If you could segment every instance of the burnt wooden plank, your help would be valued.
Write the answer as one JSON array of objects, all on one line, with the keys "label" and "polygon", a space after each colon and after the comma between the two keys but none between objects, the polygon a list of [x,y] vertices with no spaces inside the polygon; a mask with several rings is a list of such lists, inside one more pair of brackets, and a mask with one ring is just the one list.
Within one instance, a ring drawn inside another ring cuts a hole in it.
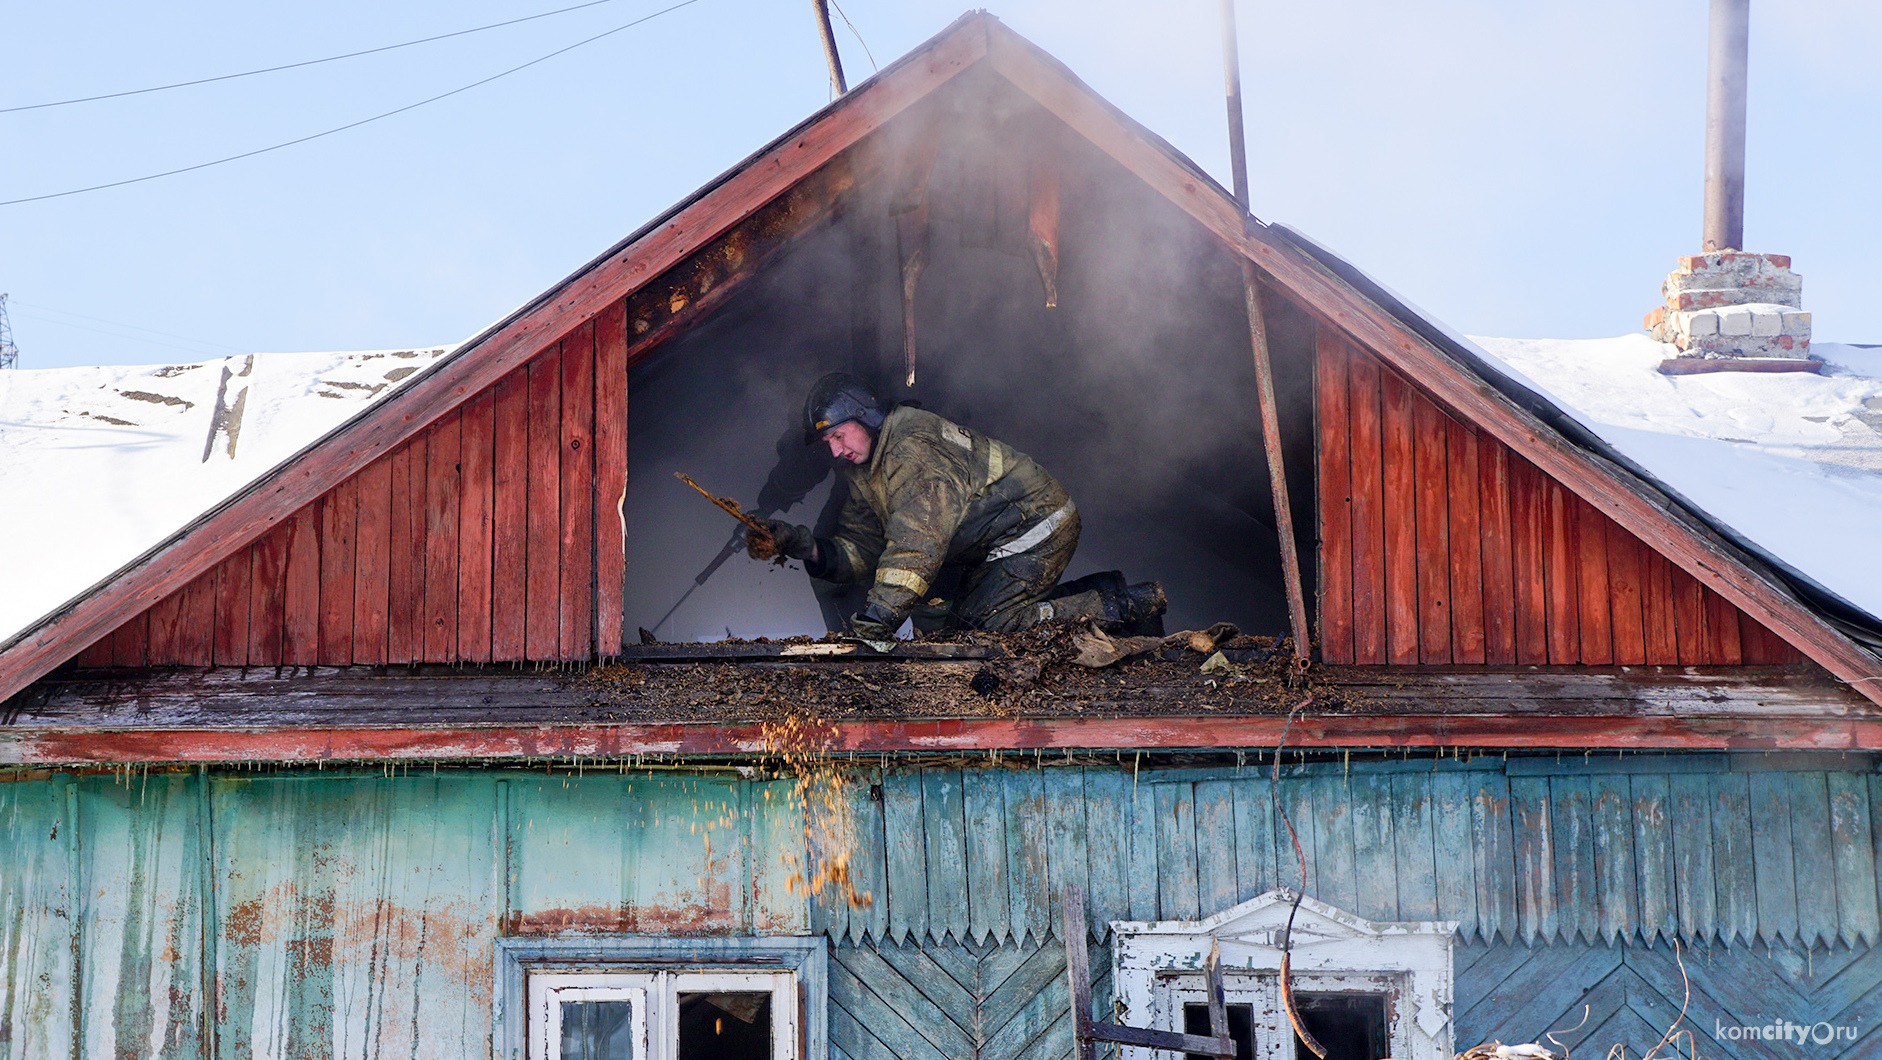
[{"label": "burnt wooden plank", "polygon": [[1273,803],[1273,788],[1270,780],[1260,773],[1258,763],[1233,784],[1233,804],[1236,844],[1237,902],[1246,901],[1280,885],[1276,872]]},{"label": "burnt wooden plank", "polygon": [[1571,505],[1575,526],[1576,550],[1572,553],[1579,589],[1576,606],[1579,618],[1579,656],[1574,661],[1589,665],[1606,665],[1614,661],[1613,628],[1613,593],[1610,579],[1608,532],[1612,522],[1580,498],[1573,498]]},{"label": "burnt wooden plank", "polygon": [[1352,498],[1350,492],[1352,449],[1351,425],[1347,412],[1349,351],[1343,337],[1331,327],[1315,327],[1317,414],[1319,438],[1318,462],[1321,542],[1320,550],[1319,613],[1322,658],[1331,662],[1353,662],[1354,606],[1352,585],[1354,561]]},{"label": "burnt wooden plank", "polygon": [[[1046,855],[1048,871],[1046,901],[1047,926],[1057,925],[1064,920],[1059,898],[1066,883],[1077,885],[1082,893],[1091,894],[1092,856],[1087,841],[1090,828],[1087,819],[1085,770],[1074,767],[1054,767],[1043,770],[1043,789],[1047,819]],[[1086,903],[1088,918],[1096,901],[1096,895]]]},{"label": "burnt wooden plank", "polygon": [[215,665],[246,665],[250,598],[250,566],[252,549],[242,548],[219,565],[216,589],[215,613],[214,660]]},{"label": "burnt wooden plank", "polygon": [[322,498],[318,508],[322,584],[319,632],[320,660],[327,664],[352,663],[355,577],[358,479],[348,479]]},{"label": "burnt wooden plank", "polygon": [[1799,941],[1799,918],[1793,822],[1787,774],[1777,772],[1757,772],[1747,776],[1749,788],[1751,859],[1759,940],[1770,946],[1793,945]]},{"label": "burnt wooden plank", "polygon": [[1451,543],[1448,523],[1451,504],[1448,495],[1448,417],[1422,394],[1413,393],[1414,447],[1417,605],[1419,632],[1419,661],[1427,665],[1451,663],[1452,621],[1450,594]]},{"label": "burnt wooden plank", "polygon": [[1353,849],[1353,878],[1357,904],[1352,909],[1366,919],[1392,921],[1409,918],[1401,915],[1398,894],[1401,877],[1395,833],[1396,827],[1391,773],[1360,773],[1347,779]]},{"label": "burnt wooden plank", "polygon": [[1549,598],[1546,573],[1547,555],[1545,526],[1547,515],[1542,477],[1535,465],[1511,453],[1508,462],[1511,502],[1511,555],[1513,584],[1514,636],[1517,663],[1540,664],[1549,662]]},{"label": "burnt wooden plank", "polygon": [[1517,846],[1508,777],[1488,773],[1470,775],[1470,826],[1477,856],[1477,929],[1487,941],[1515,941],[1522,937],[1517,916]]},{"label": "burnt wooden plank", "polygon": [[1160,783],[1152,785],[1157,857],[1158,909],[1160,919],[1198,919],[1201,915],[1198,889],[1196,820],[1193,785],[1186,783]]},{"label": "burnt wooden plank", "polygon": [[1194,799],[1198,905],[1202,915],[1210,915],[1238,902],[1237,858],[1233,795],[1236,782],[1225,780],[1208,780],[1195,783]]},{"label": "burnt wooden plank", "polygon": [[628,404],[626,362],[625,304],[615,301],[598,315],[595,322],[595,505],[594,510],[596,643],[602,656],[610,655],[625,643],[624,607],[625,565],[625,497],[628,469]]},{"label": "burnt wooden plank", "polygon": [[1130,860],[1131,815],[1130,804],[1132,778],[1124,773],[1105,769],[1093,769],[1084,772],[1084,817],[1088,831],[1086,846],[1089,887],[1087,894],[1089,923],[1093,935],[1102,940],[1107,935],[1109,920],[1133,918],[1132,891],[1133,864]]},{"label": "burnt wooden plank", "polygon": [[214,658],[216,589],[219,567],[212,567],[188,582],[179,592],[182,600],[178,615],[175,661],[183,666],[210,666]]},{"label": "burnt wooden plank", "polygon": [[1719,936],[1728,946],[1742,943],[1749,945],[1757,941],[1760,924],[1757,889],[1754,880],[1754,856],[1753,823],[1749,777],[1744,774],[1719,774],[1711,777],[1711,828]]},{"label": "burnt wooden plank", "polygon": [[527,550],[527,580],[525,588],[525,652],[528,659],[545,660],[559,658],[560,606],[561,583],[558,569],[560,540],[560,457],[557,426],[561,417],[561,351],[559,345],[548,348],[530,362],[528,375],[527,500],[526,532]]},{"label": "burnt wooden plank", "polygon": [[424,539],[425,535],[424,498],[426,436],[422,433],[403,444],[390,455],[389,486],[390,493],[387,630],[386,662],[407,663],[419,660],[423,652]]},{"label": "burnt wooden plank", "polygon": [[1590,811],[1597,854],[1597,878],[1600,938],[1610,944],[1629,938],[1639,927],[1639,905],[1634,844],[1633,795],[1629,776],[1608,773],[1589,776],[1591,802]]},{"label": "burnt wooden plank", "polygon": [[1737,665],[1743,662],[1743,657],[1737,609],[1715,592],[1707,590],[1705,594],[1706,606],[1706,623],[1709,642],[1709,661],[1721,665]]},{"label": "burnt wooden plank", "polygon": [[1608,546],[1612,649],[1612,662],[1623,665],[1637,665],[1647,663],[1644,594],[1644,563],[1645,547],[1637,538],[1603,516]]},{"label": "burnt wooden plank", "polygon": [[1509,457],[1507,447],[1474,429],[1469,433],[1477,454],[1480,590],[1484,651],[1483,662],[1499,665],[1516,662],[1516,613]]},{"label": "burnt wooden plank", "polygon": [[1670,834],[1672,859],[1670,877],[1675,893],[1677,929],[1688,940],[1712,940],[1719,928],[1711,825],[1713,802],[1709,777],[1704,774],[1676,774],[1668,776],[1671,821]]},{"label": "burnt wooden plank", "polygon": [[525,621],[529,555],[528,542],[529,376],[527,368],[519,368],[500,379],[494,388],[493,429],[492,657],[496,660],[520,660],[526,657]]},{"label": "burnt wooden plank", "polygon": [[492,603],[493,563],[494,435],[495,391],[485,390],[463,406],[459,440],[459,480],[461,492],[458,539],[457,630],[458,658],[472,662],[492,661]]},{"label": "burnt wooden plank", "polygon": [[1580,662],[1580,582],[1576,563],[1580,556],[1579,527],[1576,511],[1579,500],[1558,481],[1549,478],[1542,481],[1544,524],[1544,574],[1547,602],[1548,662],[1556,666]]},{"label": "burnt wooden plank", "polygon": [[392,515],[392,465],[390,459],[383,458],[370,464],[357,475],[357,508],[353,597],[354,621],[352,653],[355,663],[384,663],[387,659],[389,631],[392,551],[391,531]]},{"label": "burnt wooden plank", "polygon": [[1679,926],[1674,863],[1673,802],[1669,776],[1664,774],[1645,774],[1632,777],[1635,873],[1639,904],[1639,929],[1642,940],[1652,945],[1677,936]]},{"label": "burnt wooden plank", "polygon": [[1387,806],[1391,812],[1395,855],[1398,915],[1403,919],[1418,921],[1442,919],[1433,802],[1433,773],[1422,772],[1391,775]]},{"label": "burnt wooden plank", "polygon": [[1487,656],[1485,621],[1483,538],[1479,458],[1481,445],[1476,431],[1460,421],[1446,416],[1449,515],[1448,520],[1449,584],[1451,636],[1451,660],[1458,663],[1484,663]]},{"label": "burnt wooden plank", "polygon": [[1652,665],[1664,665],[1680,662],[1674,587],[1674,568],[1664,556],[1641,543],[1637,547],[1643,569],[1642,583],[1645,663]]},{"label": "burnt wooden plank", "polygon": [[1806,947],[1832,947],[1838,939],[1839,931],[1836,892],[1836,863],[1831,844],[1833,829],[1828,781],[1824,773],[1815,770],[1785,773],[1790,819],[1797,912],[1798,941]]},{"label": "burnt wooden plank", "polygon": [[1549,783],[1550,808],[1558,921],[1563,935],[1570,940],[1595,941],[1600,933],[1599,907],[1597,903],[1595,822],[1591,817],[1590,785],[1587,775],[1552,776]]},{"label": "burnt wooden plank", "polygon": [[1846,946],[1873,946],[1882,932],[1882,924],[1878,924],[1878,898],[1875,854],[1872,840],[1873,818],[1867,780],[1861,773],[1829,772],[1826,779],[1829,794],[1830,834],[1835,862],[1836,904],[1839,915],[1839,937]]},{"label": "burnt wooden plank", "polygon": [[461,410],[453,410],[428,430],[425,496],[425,539],[423,660],[433,662],[448,662],[457,660],[458,572],[461,489],[460,472]]},{"label": "burnt wooden plank", "polygon": [[1046,938],[1051,924],[1048,892],[1050,828],[1044,778],[1038,769],[1003,770],[1007,869],[1007,906],[1006,921],[1015,944],[1023,944],[1029,934],[1036,945]]},{"label": "burnt wooden plank", "polygon": [[279,524],[256,540],[251,576],[251,591],[248,657],[251,665],[279,665],[282,661],[288,550],[288,534],[286,524]]},{"label": "burnt wooden plank", "polygon": [[877,898],[887,906],[889,917],[888,935],[893,941],[922,940],[929,931],[928,874],[922,795],[922,773],[916,770],[892,770],[882,777],[887,895]]},{"label": "burnt wooden plank", "polygon": [[1404,665],[1420,663],[1420,646],[1417,519],[1415,392],[1396,372],[1381,371],[1382,491],[1387,662]]},{"label": "burnt wooden plank", "polygon": [[[1458,921],[1459,939],[1468,939],[1481,929],[1477,897],[1478,861],[1472,816],[1473,797],[1470,774],[1462,771],[1433,772],[1429,777],[1431,850],[1435,884],[1436,918]],[[1483,937],[1487,940],[1491,932],[1485,931]],[[1401,891],[1401,905],[1406,900]]]},{"label": "burnt wooden plank", "polygon": [[1517,915],[1522,940],[1531,945],[1555,940],[1560,929],[1556,896],[1554,838],[1552,827],[1551,794],[1547,777],[1509,777],[1509,799],[1512,827]]},{"label": "burnt wooden plank", "polygon": [[1387,639],[1382,422],[1380,369],[1370,353],[1349,347],[1347,366],[1349,374],[1348,410],[1351,426],[1350,471],[1354,663],[1379,664],[1387,661]]},{"label": "burnt wooden plank", "polygon": [[579,326],[562,341],[559,487],[561,500],[559,658],[572,660],[594,656],[595,567],[594,508],[594,328],[591,320]]},{"label": "burnt wooden plank", "polygon": [[1678,657],[1679,662],[1701,665],[1714,663],[1706,630],[1706,615],[1705,588],[1685,570],[1674,567],[1671,572]]},{"label": "burnt wooden plank", "polygon": [[936,769],[925,772],[922,777],[923,810],[927,848],[929,919],[930,931],[939,942],[951,938],[958,943],[968,942],[969,914],[968,874],[963,870],[967,863],[966,821],[964,816],[961,771]]}]

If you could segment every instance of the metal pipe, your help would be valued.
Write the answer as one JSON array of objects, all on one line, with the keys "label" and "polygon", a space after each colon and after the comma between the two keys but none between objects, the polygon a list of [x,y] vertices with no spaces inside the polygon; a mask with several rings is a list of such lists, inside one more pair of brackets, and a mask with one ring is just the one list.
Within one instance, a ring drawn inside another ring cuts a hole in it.
[{"label": "metal pipe", "polygon": [[1744,187],[1749,13],[1749,0],[1711,0],[1709,22],[1704,210],[1702,247],[1705,252],[1743,248]]},{"label": "metal pipe", "polygon": [[1225,78],[1225,86],[1234,197],[1245,213],[1250,212],[1250,204],[1238,48],[1238,37],[1235,14],[1235,0],[1221,0]]},{"label": "metal pipe", "polygon": [[829,14],[829,0],[812,0],[821,39],[829,70],[833,93],[839,97],[847,92],[846,82],[844,76]]}]

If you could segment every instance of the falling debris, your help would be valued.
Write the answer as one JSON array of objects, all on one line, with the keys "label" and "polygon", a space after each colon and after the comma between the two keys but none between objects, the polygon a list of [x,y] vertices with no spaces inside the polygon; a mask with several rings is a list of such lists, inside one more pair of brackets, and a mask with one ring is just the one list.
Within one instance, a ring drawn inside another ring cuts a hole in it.
[{"label": "falling debris", "polygon": [[787,558],[779,552],[775,538],[765,525],[743,511],[736,501],[712,494],[684,473],[675,472],[676,477],[744,525],[749,532],[750,549],[757,559],[771,559],[781,566]]}]

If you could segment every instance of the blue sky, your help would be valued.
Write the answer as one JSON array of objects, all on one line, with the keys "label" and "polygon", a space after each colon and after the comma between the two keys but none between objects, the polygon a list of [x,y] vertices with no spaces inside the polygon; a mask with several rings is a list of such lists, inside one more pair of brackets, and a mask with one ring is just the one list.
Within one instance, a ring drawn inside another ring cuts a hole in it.
[{"label": "blue sky", "polygon": [[[180,362],[251,351],[369,349],[456,342],[507,313],[829,100],[827,82],[807,0],[703,0],[468,92],[331,137],[201,171],[87,194],[0,207],[0,273],[24,367]],[[1569,339],[1635,331],[1677,255],[1698,249],[1706,8],[1704,0],[1550,2],[1329,0],[1240,2],[1255,214],[1305,230],[1460,331]],[[1882,261],[1871,251],[1881,230],[1882,6],[1860,0],[1758,0],[1753,9],[1747,224],[1748,249],[1793,255],[1820,341],[1882,342]],[[186,166],[319,132],[457,88],[666,7],[675,0],[613,0],[584,10],[398,51],[256,77],[87,104],[0,114],[0,201],[35,196]],[[13,107],[321,58],[553,10],[569,0],[466,0],[457,4],[72,2],[10,8],[0,107]],[[1216,1],[1020,0],[991,10],[1227,183]],[[840,5],[878,63],[888,63],[959,16],[958,0],[848,0]],[[838,20],[839,43],[853,83],[871,71],[862,43]]]}]

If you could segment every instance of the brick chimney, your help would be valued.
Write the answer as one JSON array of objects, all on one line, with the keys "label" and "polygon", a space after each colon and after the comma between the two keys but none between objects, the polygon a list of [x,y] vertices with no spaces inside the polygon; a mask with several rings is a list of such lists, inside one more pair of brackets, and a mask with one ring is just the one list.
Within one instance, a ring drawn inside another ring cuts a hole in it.
[{"label": "brick chimney", "polygon": [[1661,362],[1660,371],[1670,374],[1719,371],[1818,371],[1822,361],[1809,356],[1810,315],[1801,309],[1801,279],[1790,270],[1789,256],[1742,251],[1749,0],[1710,0],[1703,254],[1684,256],[1662,285],[1664,304],[1646,315],[1644,324],[1652,338],[1675,345],[1680,355]]}]

